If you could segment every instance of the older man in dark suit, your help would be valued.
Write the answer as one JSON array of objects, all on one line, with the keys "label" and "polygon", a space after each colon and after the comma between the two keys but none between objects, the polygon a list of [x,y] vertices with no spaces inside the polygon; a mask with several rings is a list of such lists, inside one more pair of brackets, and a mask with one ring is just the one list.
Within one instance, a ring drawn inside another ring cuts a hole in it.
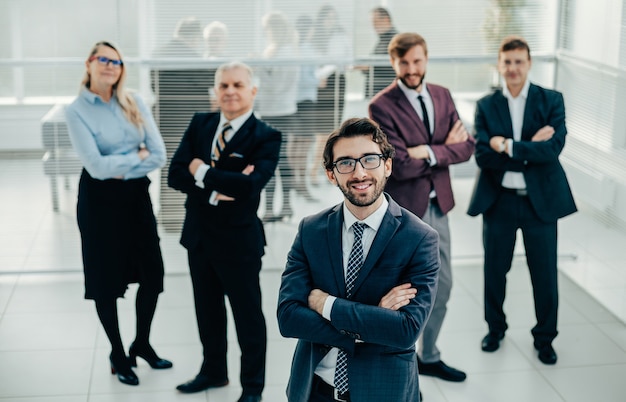
[{"label": "older man in dark suit", "polygon": [[446,88],[433,84],[424,82],[428,60],[427,45],[423,37],[415,33],[400,33],[393,37],[388,47],[391,63],[398,79],[372,99],[369,106],[370,117],[379,124],[396,150],[393,172],[385,189],[398,203],[421,218],[439,232],[441,269],[439,276],[438,291],[432,313],[420,339],[419,374],[433,376],[449,381],[464,381],[467,376],[464,372],[449,366],[442,361],[440,352],[436,344],[446,313],[452,286],[452,275],[450,251],[450,232],[447,213],[454,207],[454,203],[449,170],[450,165],[467,161],[474,151],[474,139],[468,134],[460,120],[450,93]]},{"label": "older man in dark suit", "polygon": [[225,297],[227,294],[232,310],[242,353],[240,378],[243,392],[239,402],[259,402],[264,385],[266,348],[266,327],[261,305],[259,275],[265,242],[263,227],[257,215],[261,191],[272,175],[277,165],[282,134],[254,117],[252,110],[256,89],[253,84],[251,68],[241,63],[231,63],[218,67],[215,78],[215,90],[221,113],[195,113],[172,160],[169,172],[169,186],[187,194],[186,214],[180,243],[187,249],[194,294],[196,312],[204,360],[199,373],[194,379],[176,388],[183,393],[197,392],[228,384],[226,357],[227,350]]},{"label": "older man in dark suit", "polygon": [[551,344],[557,333],[558,288],[557,283],[557,219],[577,211],[564,170],[558,159],[564,146],[566,133],[564,103],[561,93],[531,84],[527,77],[531,67],[530,48],[522,37],[507,37],[501,43],[497,67],[505,82],[504,87],[478,101],[475,120],[477,144],[476,149],[476,160],[481,170],[475,186],[468,213],[473,216],[483,214],[485,318],[490,329],[482,342],[482,350],[489,352],[497,350],[508,327],[503,309],[506,287],[506,275],[510,269],[516,240],[516,231],[522,229],[527,261],[532,281],[537,323],[531,331],[539,360],[545,364],[555,364],[558,358]]},{"label": "older man in dark suit", "polygon": [[289,402],[348,401],[371,402],[418,402],[419,396],[415,343],[428,317],[436,291],[439,266],[437,233],[413,214],[400,206],[383,192],[386,180],[391,175],[393,149],[376,123],[366,118],[346,120],[328,139],[324,151],[324,163],[329,180],[345,194],[343,203],[306,218],[301,222],[282,277],[278,308],[278,321],[282,336],[298,338],[287,393]]}]

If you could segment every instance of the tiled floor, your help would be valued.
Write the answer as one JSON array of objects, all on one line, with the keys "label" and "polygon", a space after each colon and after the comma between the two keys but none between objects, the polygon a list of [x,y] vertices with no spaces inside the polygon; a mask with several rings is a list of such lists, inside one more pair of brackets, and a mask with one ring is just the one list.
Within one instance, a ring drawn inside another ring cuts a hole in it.
[{"label": "tiled floor", "polygon": [[[97,319],[92,301],[84,301],[78,232],[75,223],[75,177],[69,189],[61,191],[61,211],[52,213],[48,183],[38,160],[0,160],[0,365],[0,401],[32,402],[185,401],[227,402],[236,400],[239,395],[239,353],[234,330],[230,329],[230,386],[221,389],[190,395],[179,394],[174,387],[196,375],[200,362],[200,349],[195,322],[190,284],[184,250],[178,244],[178,234],[162,231],[162,246],[166,264],[166,288],[159,302],[151,340],[159,354],[175,362],[172,370],[154,371],[142,361],[136,372],[142,381],[138,387],[123,385],[108,370],[108,343]],[[559,362],[553,367],[543,366],[536,358],[529,331],[534,321],[530,282],[523,257],[517,258],[510,274],[506,307],[511,327],[500,350],[492,354],[482,352],[479,345],[486,328],[482,315],[482,288],[480,220],[466,216],[464,212],[472,183],[470,179],[455,180],[458,205],[451,215],[455,284],[439,345],[446,362],[468,372],[468,378],[464,383],[454,384],[426,377],[420,378],[426,402],[606,401],[626,401],[626,328],[623,322],[626,274],[620,264],[624,259],[624,235],[599,225],[584,212],[561,221],[560,334],[554,344],[559,356]],[[277,402],[286,401],[284,394],[294,341],[282,338],[277,329],[275,311],[281,270],[299,218],[340,200],[338,190],[323,184],[315,193],[324,202],[306,203],[300,198],[294,198],[297,216],[294,222],[273,224],[266,227],[270,244],[261,275],[269,334],[267,380],[264,401]],[[135,287],[131,287],[125,299],[119,300],[123,338],[127,346],[134,334],[133,306]],[[594,298],[610,307],[611,312]]]}]

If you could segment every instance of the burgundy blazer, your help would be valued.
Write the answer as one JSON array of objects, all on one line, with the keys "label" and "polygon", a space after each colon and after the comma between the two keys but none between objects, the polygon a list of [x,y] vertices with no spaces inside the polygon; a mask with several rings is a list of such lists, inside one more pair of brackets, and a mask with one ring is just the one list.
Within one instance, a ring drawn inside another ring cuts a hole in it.
[{"label": "burgundy blazer", "polygon": [[[393,170],[386,187],[386,191],[401,205],[422,218],[428,206],[430,190],[434,187],[439,205],[445,215],[455,206],[451,185],[449,170],[449,165],[466,161],[473,155],[475,141],[471,134],[465,142],[451,145],[444,144],[448,134],[459,116],[449,91],[444,87],[428,83],[427,89],[433,101],[434,109],[434,132],[431,138],[419,116],[395,81],[379,93],[369,103],[369,116],[380,125],[396,152],[393,162]],[[424,144],[429,144],[438,163],[433,167],[425,160],[414,159],[409,156],[407,148]]]}]

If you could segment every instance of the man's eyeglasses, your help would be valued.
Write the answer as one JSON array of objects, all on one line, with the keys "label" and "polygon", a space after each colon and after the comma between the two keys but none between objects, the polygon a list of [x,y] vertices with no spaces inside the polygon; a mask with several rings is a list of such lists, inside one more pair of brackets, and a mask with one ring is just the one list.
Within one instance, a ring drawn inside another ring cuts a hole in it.
[{"label": "man's eyeglasses", "polygon": [[90,62],[96,59],[98,63],[102,65],[106,66],[110,63],[111,63],[113,67],[120,67],[123,65],[123,61],[118,59],[110,59],[106,57],[102,56],[94,56],[96,55],[92,56],[87,60]]},{"label": "man's eyeglasses", "polygon": [[356,158],[347,158],[341,159],[333,163],[333,167],[336,168],[337,172],[341,174],[346,174],[354,172],[356,167],[356,163],[359,162],[364,169],[370,170],[378,168],[381,164],[381,162],[384,157],[382,154],[371,154]]}]

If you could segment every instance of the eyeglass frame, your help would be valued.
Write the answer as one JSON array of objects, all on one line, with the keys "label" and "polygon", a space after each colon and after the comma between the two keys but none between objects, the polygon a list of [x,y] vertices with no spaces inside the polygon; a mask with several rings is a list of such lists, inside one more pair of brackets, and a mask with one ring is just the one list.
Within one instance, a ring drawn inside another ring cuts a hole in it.
[{"label": "eyeglass frame", "polygon": [[103,56],[100,56],[94,55],[90,57],[89,56],[88,62],[91,62],[95,60],[100,64],[106,66],[110,63],[113,67],[117,67],[121,68],[124,64],[122,60],[120,59],[111,59],[107,57]]},{"label": "eyeglass frame", "polygon": [[[353,173],[356,169],[357,162],[366,170],[373,170],[379,168],[381,165],[383,160],[388,159],[382,154],[366,154],[359,158],[351,158],[345,157],[333,162],[332,166],[336,169],[339,174],[348,174]],[[378,157],[378,165],[375,167],[366,167],[362,161],[362,159],[374,156]],[[344,161],[353,161],[352,170],[343,172],[338,169],[337,164]]]}]

